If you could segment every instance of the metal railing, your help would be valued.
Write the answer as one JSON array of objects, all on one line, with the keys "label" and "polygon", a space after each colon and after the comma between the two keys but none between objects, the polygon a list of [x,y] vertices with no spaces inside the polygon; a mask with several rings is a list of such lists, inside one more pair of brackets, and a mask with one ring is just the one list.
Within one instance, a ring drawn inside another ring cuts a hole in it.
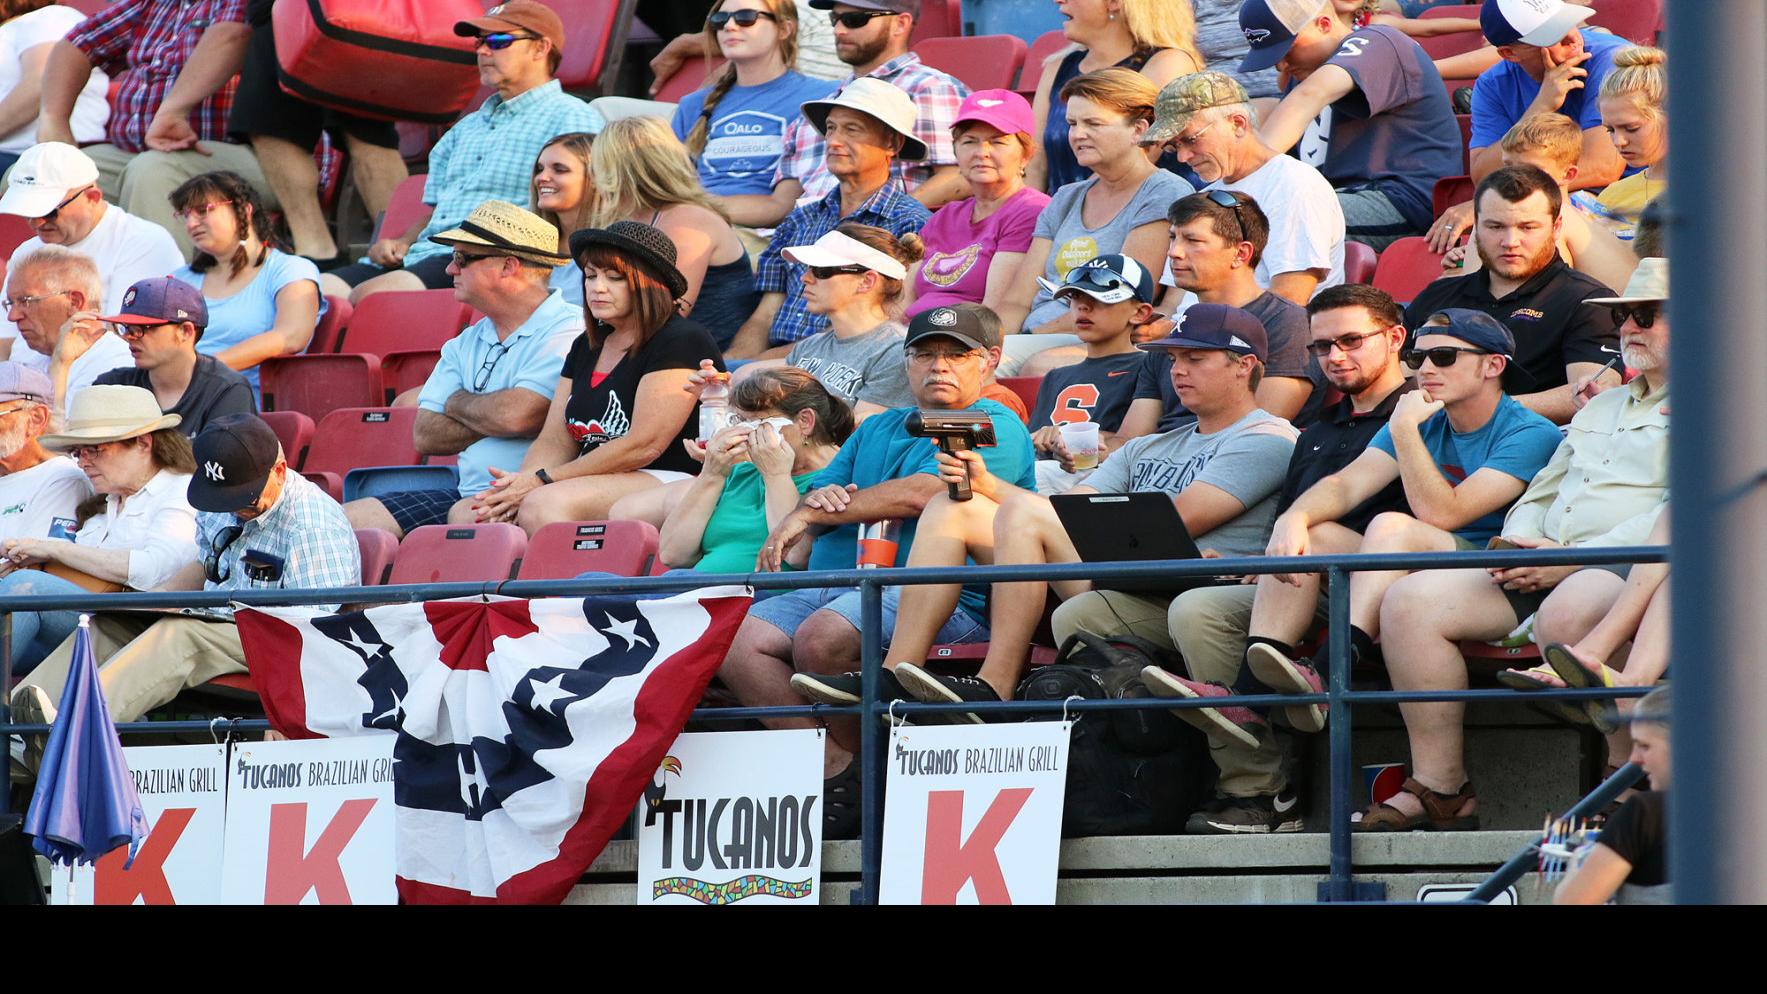
[{"label": "metal railing", "polygon": [[[53,610],[91,611],[189,607],[400,603],[482,595],[541,597],[675,592],[728,583],[775,590],[856,586],[861,596],[862,700],[857,704],[695,709],[696,720],[860,715],[861,809],[861,879],[857,900],[871,905],[877,901],[881,862],[885,733],[880,720],[891,708],[877,698],[882,659],[882,596],[886,586],[1068,580],[1180,579],[1218,575],[1224,568],[1220,560],[1009,565],[549,580],[463,582],[319,589],[1,596],[0,686],[11,687],[10,612]],[[1564,701],[1642,696],[1649,688],[1592,688],[1539,690],[1354,691],[1349,688],[1349,575],[1357,571],[1655,563],[1667,561],[1667,546],[1642,546],[1386,554],[1352,554],[1306,557],[1307,572],[1324,574],[1328,593],[1328,680],[1325,693],[1301,695],[1241,695],[1234,704],[1257,707],[1321,703],[1329,713],[1329,902],[1350,902],[1354,889],[1351,836],[1353,706],[1413,702]],[[893,712],[904,717],[960,711],[1018,716],[1044,712],[1220,706],[1214,699],[1137,698],[1075,701],[1013,701],[955,704],[897,703]],[[1295,558],[1258,556],[1232,559],[1233,574],[1299,573]],[[195,733],[210,729],[213,723],[200,721],[120,722],[120,734]],[[0,735],[47,732],[47,725],[12,724],[9,696],[0,710]],[[244,731],[266,729],[267,721],[235,720],[229,726]],[[0,812],[9,801],[11,776],[9,763],[5,793],[0,795]]]},{"label": "metal railing", "polygon": [[[1460,903],[1475,904],[1488,904],[1507,888],[1518,881],[1537,863],[1544,839],[1528,845],[1495,871]],[[1591,817],[1644,776],[1643,767],[1630,762],[1623,765],[1592,791],[1564,813],[1560,818],[1569,821]]]}]

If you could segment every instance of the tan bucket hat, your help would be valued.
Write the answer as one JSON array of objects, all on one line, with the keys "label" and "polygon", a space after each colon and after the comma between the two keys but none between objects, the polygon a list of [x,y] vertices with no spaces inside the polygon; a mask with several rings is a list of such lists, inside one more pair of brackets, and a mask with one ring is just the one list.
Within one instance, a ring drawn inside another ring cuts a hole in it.
[{"label": "tan bucket hat", "polygon": [[92,385],[75,392],[62,432],[42,436],[39,441],[45,448],[59,450],[132,438],[179,424],[182,418],[176,414],[163,414],[152,392],[144,388],[122,385]]},{"label": "tan bucket hat", "polygon": [[430,241],[447,246],[463,245],[489,249],[541,265],[557,267],[571,260],[557,251],[559,231],[551,222],[515,204],[492,199],[477,206],[458,227],[440,232],[430,237]]},{"label": "tan bucket hat", "polygon": [[1623,293],[1617,296],[1587,298],[1584,303],[1594,305],[1614,306],[1653,301],[1665,301],[1669,299],[1668,259],[1661,257],[1648,257],[1640,260]]},{"label": "tan bucket hat", "polygon": [[825,133],[828,114],[833,108],[841,107],[867,114],[902,137],[903,145],[896,158],[903,161],[922,161],[928,153],[927,145],[913,133],[918,114],[913,99],[895,84],[875,77],[865,76],[851,81],[830,97],[801,103],[800,110],[820,134]]}]

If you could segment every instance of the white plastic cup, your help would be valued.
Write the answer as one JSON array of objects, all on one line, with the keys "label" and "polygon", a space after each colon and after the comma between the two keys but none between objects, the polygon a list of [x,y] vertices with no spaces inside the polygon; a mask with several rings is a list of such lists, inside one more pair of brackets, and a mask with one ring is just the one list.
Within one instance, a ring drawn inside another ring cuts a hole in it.
[{"label": "white plastic cup", "polygon": [[1100,426],[1096,423],[1088,421],[1075,423],[1065,423],[1060,426],[1062,441],[1072,461],[1076,472],[1089,471],[1097,467],[1099,460],[1100,438]]}]

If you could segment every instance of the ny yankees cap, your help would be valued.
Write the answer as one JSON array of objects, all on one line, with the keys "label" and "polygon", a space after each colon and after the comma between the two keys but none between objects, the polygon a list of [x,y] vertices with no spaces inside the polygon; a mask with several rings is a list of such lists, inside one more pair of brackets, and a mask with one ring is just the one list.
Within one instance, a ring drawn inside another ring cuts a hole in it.
[{"label": "ny yankees cap", "polygon": [[1102,303],[1113,304],[1129,300],[1151,304],[1155,288],[1151,274],[1133,258],[1122,254],[1099,255],[1069,270],[1060,286],[1042,277],[1038,277],[1039,284],[1058,299],[1068,292],[1083,293]]},{"label": "ny yankees cap", "polygon": [[187,491],[188,502],[198,510],[219,513],[235,512],[252,504],[260,497],[280,454],[280,444],[273,430],[257,415],[240,413],[213,420],[192,442],[196,467]]},{"label": "ny yankees cap", "polygon": [[1186,309],[1179,324],[1168,337],[1137,346],[1144,350],[1183,348],[1221,350],[1241,355],[1251,355],[1263,362],[1267,354],[1267,335],[1261,322],[1250,313],[1240,308],[1220,304],[1198,303]]},{"label": "ny yankees cap", "polygon": [[1564,3],[1560,0],[1485,0],[1479,14],[1482,33],[1493,46],[1509,46],[1519,42],[1538,47],[1551,46],[1563,39],[1569,31],[1595,13],[1590,7]]},{"label": "ny yankees cap", "polygon": [[1249,52],[1240,64],[1239,71],[1246,74],[1274,67],[1289,50],[1300,29],[1315,17],[1330,10],[1329,0],[1245,0],[1240,9],[1239,20],[1242,32],[1250,46]]}]

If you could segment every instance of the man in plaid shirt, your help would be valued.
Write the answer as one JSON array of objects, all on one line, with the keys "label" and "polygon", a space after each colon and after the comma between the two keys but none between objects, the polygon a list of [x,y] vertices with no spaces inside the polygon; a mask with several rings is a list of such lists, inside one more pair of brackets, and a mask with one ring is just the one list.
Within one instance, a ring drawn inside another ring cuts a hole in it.
[{"label": "man in plaid shirt", "polygon": [[829,98],[802,104],[805,117],[823,134],[829,149],[828,166],[839,185],[825,196],[796,209],[780,223],[757,264],[756,288],[764,294],[756,310],[738,331],[725,351],[726,358],[743,359],[783,357],[795,341],[821,330],[827,320],[808,313],[803,295],[804,279],[853,279],[858,274],[828,271],[819,274],[787,262],[782,254],[785,247],[810,245],[845,221],[875,226],[898,236],[921,229],[931,215],[922,203],[900,191],[892,180],[894,161],[919,161],[928,149],[912,132],[917,110],[906,94],[891,84],[868,76],[853,80]]},{"label": "man in plaid shirt", "polygon": [[100,168],[99,186],[107,200],[170,231],[187,259],[193,250],[183,225],[174,220],[168,194],[191,177],[215,170],[232,170],[247,179],[273,209],[278,204],[249,147],[227,141],[227,122],[234,90],[233,78],[242,66],[250,31],[244,21],[246,0],[118,0],[83,22],[52,48],[42,78],[38,140],[77,144],[69,125],[74,103],[95,67],[107,71],[116,86],[104,143],[83,149]]},{"label": "man in plaid shirt", "polygon": [[[203,561],[188,564],[156,590],[250,590],[352,587],[361,584],[358,540],[338,503],[289,466],[272,429],[254,414],[233,414],[213,421],[192,442],[197,470],[188,486],[188,501],[197,509],[198,549]],[[136,720],[185,690],[223,675],[248,672],[231,608],[207,608],[190,615],[126,612],[94,614],[90,629],[108,709],[115,721]],[[45,659],[13,693],[13,705],[36,721],[52,722],[72,658],[72,636]],[[321,604],[318,611],[337,611],[338,604]]]},{"label": "man in plaid shirt", "polygon": [[[950,128],[969,89],[953,77],[924,65],[908,47],[914,20],[919,16],[920,0],[810,0],[810,7],[831,12],[838,58],[854,67],[844,83],[866,76],[890,82],[907,94],[917,110],[911,134],[929,149],[924,161],[897,161],[891,172],[894,182],[930,210],[969,195],[967,185],[957,173]],[[817,129],[800,116],[786,127],[772,194],[719,197],[736,224],[765,228],[779,224],[796,206],[823,198],[839,184],[825,164],[825,142]]]},{"label": "man in plaid shirt", "polygon": [[481,82],[497,90],[478,108],[453,125],[430,153],[423,201],[430,209],[405,231],[371,244],[366,259],[321,275],[324,294],[349,297],[354,303],[375,292],[451,288],[450,249],[431,240],[432,235],[457,228],[479,204],[494,200],[527,204],[533,165],[543,145],[559,134],[600,131],[603,118],[578,98],[565,94],[554,76],[561,59],[565,37],[562,22],[552,9],[534,0],[507,0],[481,17],[456,23],[455,34],[474,37]]}]

